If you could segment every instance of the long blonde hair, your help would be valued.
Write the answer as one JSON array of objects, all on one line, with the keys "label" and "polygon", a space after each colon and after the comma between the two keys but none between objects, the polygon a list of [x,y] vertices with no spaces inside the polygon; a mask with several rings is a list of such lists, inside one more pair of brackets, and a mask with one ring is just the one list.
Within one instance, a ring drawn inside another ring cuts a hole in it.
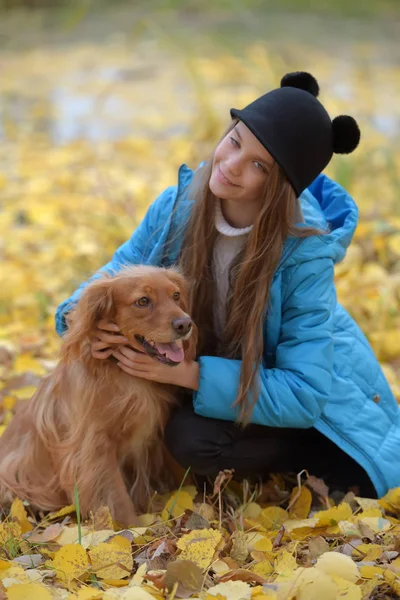
[{"label": "long blonde hair", "polygon": [[[223,357],[242,359],[239,391],[234,405],[238,410],[238,420],[243,424],[248,423],[260,390],[258,368],[262,361],[263,347],[263,324],[266,317],[272,279],[275,271],[281,259],[284,243],[288,236],[303,238],[324,233],[311,227],[295,225],[299,212],[299,202],[293,189],[279,165],[275,162],[266,184],[260,211],[243,249],[230,267],[230,291],[227,302],[227,318],[223,346]],[[185,231],[180,258],[180,266],[184,274],[191,282],[191,314],[199,330],[198,355],[215,354],[216,340],[213,321],[215,284],[212,271],[213,250],[217,234],[214,222],[216,198],[209,188],[209,182],[212,170],[213,154],[204,166],[196,171],[187,195],[194,203],[189,220],[185,225]],[[233,121],[221,139],[234,127],[237,121]]]}]

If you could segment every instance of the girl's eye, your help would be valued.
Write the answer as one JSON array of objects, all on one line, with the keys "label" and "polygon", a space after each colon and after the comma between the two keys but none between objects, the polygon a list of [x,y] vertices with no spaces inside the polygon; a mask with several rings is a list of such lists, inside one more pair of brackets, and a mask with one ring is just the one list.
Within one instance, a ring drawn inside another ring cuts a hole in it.
[{"label": "girl's eye", "polygon": [[179,292],[175,292],[173,295],[173,299],[177,301],[178,300],[180,299],[180,294]]},{"label": "girl's eye", "polygon": [[135,304],[140,307],[144,307],[148,306],[150,302],[148,298],[147,297],[143,297],[138,300],[137,300]]},{"label": "girl's eye", "polygon": [[230,138],[230,139],[232,142],[234,146],[239,147],[239,143],[235,138],[231,137]]},{"label": "girl's eye", "polygon": [[265,169],[262,164],[257,161],[253,164],[255,164],[257,168],[263,172],[266,172]]}]

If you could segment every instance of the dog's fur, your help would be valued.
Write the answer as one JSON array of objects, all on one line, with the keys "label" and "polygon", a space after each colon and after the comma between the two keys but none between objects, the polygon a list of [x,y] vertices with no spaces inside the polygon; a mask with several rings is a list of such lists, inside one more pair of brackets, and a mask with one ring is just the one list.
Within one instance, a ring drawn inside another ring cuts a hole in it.
[{"label": "dog's fur", "polygon": [[[69,329],[64,337],[60,352],[60,360],[53,373],[44,378],[35,394],[27,404],[22,405],[0,439],[0,504],[4,506],[16,496],[29,501],[36,509],[55,510],[74,502],[74,487],[76,482],[82,514],[86,515],[104,505],[108,506],[114,519],[124,525],[134,524],[138,508],[144,509],[150,490],[150,476],[156,479],[162,467],[162,433],[171,410],[177,399],[177,387],[135,377],[122,371],[114,357],[102,360],[92,357],[91,340],[98,321],[104,319],[115,322],[134,348],[140,349],[135,334],[156,342],[167,342],[182,339],[186,360],[194,359],[197,334],[195,326],[182,338],[171,326],[172,319],[187,317],[188,293],[185,280],[177,270],[138,266],[125,268],[114,277],[105,276],[89,284],[69,319]],[[143,296],[151,297],[151,307],[140,308],[134,303]],[[172,299],[175,291],[180,291],[180,300]]]}]

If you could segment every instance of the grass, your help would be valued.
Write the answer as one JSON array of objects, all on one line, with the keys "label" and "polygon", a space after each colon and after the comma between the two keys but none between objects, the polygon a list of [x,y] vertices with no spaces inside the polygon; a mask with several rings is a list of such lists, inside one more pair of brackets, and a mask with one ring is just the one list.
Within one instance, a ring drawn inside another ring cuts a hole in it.
[{"label": "grass", "polygon": [[[399,0],[354,0],[350,2],[346,0],[216,0],[212,2],[208,0],[153,0],[149,3],[144,0],[135,0],[135,10],[144,10],[148,13],[153,13],[159,11],[173,11],[177,13],[188,13],[223,12],[230,13],[250,10],[259,13],[277,12],[308,13],[349,17],[368,18],[400,15]],[[113,9],[116,5],[121,6],[132,4],[126,0],[96,0],[84,0],[59,0],[55,2],[51,0],[0,0],[0,10],[9,11],[17,8],[62,10],[66,14],[75,14],[85,13],[96,5],[96,9]]]}]

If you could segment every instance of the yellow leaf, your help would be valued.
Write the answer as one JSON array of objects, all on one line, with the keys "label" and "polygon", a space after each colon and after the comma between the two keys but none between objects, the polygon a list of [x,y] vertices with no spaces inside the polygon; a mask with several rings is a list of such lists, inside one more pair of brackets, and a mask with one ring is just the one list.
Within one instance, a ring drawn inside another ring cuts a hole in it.
[{"label": "yellow leaf", "polygon": [[318,519],[314,518],[310,518],[308,519],[288,519],[284,524],[285,529],[290,533],[291,532],[298,529],[308,528],[310,530],[314,528],[318,525]]},{"label": "yellow leaf", "polygon": [[370,565],[363,565],[359,566],[360,574],[363,578],[369,579],[373,579],[377,575],[383,575],[384,569],[384,568],[376,566]]},{"label": "yellow leaf", "polygon": [[69,505],[65,507],[56,512],[49,513],[47,516],[47,519],[51,520],[63,517],[64,516],[68,515],[76,511],[75,505]]},{"label": "yellow leaf", "polygon": [[104,579],[103,582],[104,585],[115,587],[125,587],[129,585],[129,581],[125,580],[108,579]]},{"label": "yellow leaf", "polygon": [[279,507],[272,506],[263,509],[258,516],[257,520],[265,529],[270,530],[278,530],[281,526],[289,517],[287,511]]},{"label": "yellow leaf", "polygon": [[400,578],[394,573],[386,569],[383,574],[383,576],[385,580],[390,586],[395,593],[399,596],[400,596]]},{"label": "yellow leaf", "polygon": [[230,571],[231,569],[227,564],[227,563],[222,560],[218,560],[214,562],[213,561],[212,567],[213,571],[219,576],[221,576]]},{"label": "yellow leaf", "polygon": [[358,545],[353,551],[352,555],[355,559],[361,557],[360,552],[366,555],[361,559],[366,562],[376,561],[383,554],[384,548],[377,544],[367,544],[363,543]]},{"label": "yellow leaf", "polygon": [[269,560],[268,559],[264,559],[250,567],[250,570],[255,573],[259,575],[264,576],[272,574],[274,571],[274,567],[273,563]]},{"label": "yellow leaf", "polygon": [[91,531],[83,536],[81,540],[81,544],[85,549],[92,548],[103,542],[104,542],[114,535],[114,531],[106,529],[107,530]]},{"label": "yellow leaf", "polygon": [[96,589],[92,587],[88,587],[86,588],[82,588],[75,594],[71,595],[71,600],[98,600],[102,598],[103,596],[103,591],[101,590]]},{"label": "yellow leaf", "polygon": [[154,600],[154,596],[144,589],[140,587],[134,587],[132,588],[128,588],[124,590],[109,590],[105,592],[103,596],[103,600]]},{"label": "yellow leaf", "polygon": [[46,370],[30,353],[24,353],[17,356],[14,365],[14,374],[22,374],[28,372],[41,376],[46,375]]},{"label": "yellow leaf", "polygon": [[66,545],[56,552],[51,565],[56,571],[56,576],[58,580],[69,585],[74,579],[79,579],[83,577],[89,568],[89,563],[85,549],[78,544],[71,544]]},{"label": "yellow leaf", "polygon": [[121,536],[116,536],[108,542],[101,543],[88,552],[91,560],[93,572],[101,579],[112,579],[119,580],[129,576],[133,567],[133,559],[131,545],[130,541]]},{"label": "yellow leaf", "polygon": [[10,586],[7,590],[7,596],[8,600],[52,600],[53,596],[49,589],[42,585],[38,583],[23,583],[21,584],[17,584]]},{"label": "yellow leaf", "polygon": [[306,487],[301,487],[300,492],[297,486],[292,490],[289,506],[289,517],[293,519],[306,519],[308,516],[311,508],[312,500],[312,495],[310,490]]},{"label": "yellow leaf", "polygon": [[365,518],[360,518],[360,521],[364,523],[375,533],[379,533],[386,530],[390,529],[391,523],[386,519],[382,517],[367,517]]},{"label": "yellow leaf", "polygon": [[268,537],[262,536],[262,539],[258,539],[254,544],[252,549],[259,551],[265,552],[272,551],[272,541]]},{"label": "yellow leaf", "polygon": [[294,571],[290,580],[279,584],[279,597],[288,600],[296,599],[297,600],[337,600],[338,596],[338,588],[334,581],[328,575],[312,566],[311,568],[299,568]]},{"label": "yellow leaf", "polygon": [[378,501],[381,506],[386,509],[392,511],[400,511],[400,487],[392,489],[384,496]]},{"label": "yellow leaf", "polygon": [[213,600],[217,597],[218,598],[224,598],[227,600],[249,600],[251,597],[251,588],[249,584],[245,582],[239,581],[228,581],[216,585],[208,589],[206,599],[209,597]]},{"label": "yellow leaf", "polygon": [[319,557],[314,567],[320,570],[331,576],[336,576],[352,583],[355,583],[360,578],[360,574],[356,565],[349,556],[335,552],[326,552]]},{"label": "yellow leaf", "polygon": [[32,530],[33,528],[32,524],[29,522],[27,514],[22,502],[20,499],[15,499],[12,504],[10,511],[11,517],[16,518],[21,526],[21,533],[25,533]]},{"label": "yellow leaf", "polygon": [[179,558],[182,560],[191,560],[203,569],[205,569],[209,566],[213,559],[216,549],[222,538],[221,532],[210,529],[203,529],[201,530],[194,530],[189,533],[182,536],[177,543],[177,547],[182,551]]},{"label": "yellow leaf", "polygon": [[13,566],[16,566],[16,563],[15,563],[5,560],[0,559],[0,575],[1,573],[1,572],[6,570]]},{"label": "yellow leaf", "polygon": [[356,496],[355,499],[363,511],[369,510],[371,508],[379,508],[379,500],[376,499],[364,498]]},{"label": "yellow leaf", "polygon": [[18,582],[19,583],[29,583],[29,580],[24,570],[21,566],[17,565],[16,566],[11,562],[12,566],[7,569],[0,572],[0,579],[4,582],[7,580],[14,580],[10,583]]},{"label": "yellow leaf", "polygon": [[259,515],[262,509],[261,509],[260,505],[254,502],[250,502],[245,508],[243,512],[244,517],[248,518],[252,518],[256,519]]},{"label": "yellow leaf", "polygon": [[378,518],[382,517],[382,511],[381,507],[371,507],[367,509],[362,511],[358,516],[360,519],[364,519],[366,517],[378,517]]},{"label": "yellow leaf", "polygon": [[274,566],[274,570],[279,576],[275,579],[278,581],[289,579],[293,573],[297,568],[297,564],[296,560],[293,555],[286,550],[283,550],[276,559]]},{"label": "yellow leaf", "polygon": [[337,525],[339,521],[348,520],[352,517],[352,511],[350,505],[346,503],[342,503],[338,506],[327,510],[316,512],[313,517],[318,520],[318,526],[320,527]]},{"label": "yellow leaf", "polygon": [[332,576],[333,581],[335,582],[338,587],[339,591],[338,597],[342,600],[342,599],[349,600],[361,600],[363,595],[361,588],[353,583],[338,576]]},{"label": "yellow leaf", "polygon": [[5,410],[10,411],[14,408],[16,401],[16,400],[14,397],[10,396],[5,396],[2,401],[2,405],[4,409]]},{"label": "yellow leaf", "polygon": [[177,517],[183,513],[187,509],[193,510],[193,498],[186,490],[182,490],[177,493],[175,493],[170,497],[165,506],[161,514],[162,519],[166,521],[172,517]]},{"label": "yellow leaf", "polygon": [[[254,545],[258,542],[263,540],[268,539],[266,535],[261,533],[257,531],[250,531],[245,533],[241,532],[243,540],[246,546],[247,551],[250,552],[254,549]],[[235,535],[236,538],[236,534],[240,532],[236,532]]]},{"label": "yellow leaf", "polygon": [[17,399],[24,400],[29,399],[33,396],[37,389],[37,386],[25,386],[23,387],[12,391],[13,397],[14,395]]},{"label": "yellow leaf", "polygon": [[[55,538],[55,540],[60,546],[64,546],[77,543],[79,538],[79,528],[76,524],[72,526],[65,526],[61,532],[60,535]],[[82,526],[80,527],[82,536],[86,536],[89,532],[89,528]]]}]

